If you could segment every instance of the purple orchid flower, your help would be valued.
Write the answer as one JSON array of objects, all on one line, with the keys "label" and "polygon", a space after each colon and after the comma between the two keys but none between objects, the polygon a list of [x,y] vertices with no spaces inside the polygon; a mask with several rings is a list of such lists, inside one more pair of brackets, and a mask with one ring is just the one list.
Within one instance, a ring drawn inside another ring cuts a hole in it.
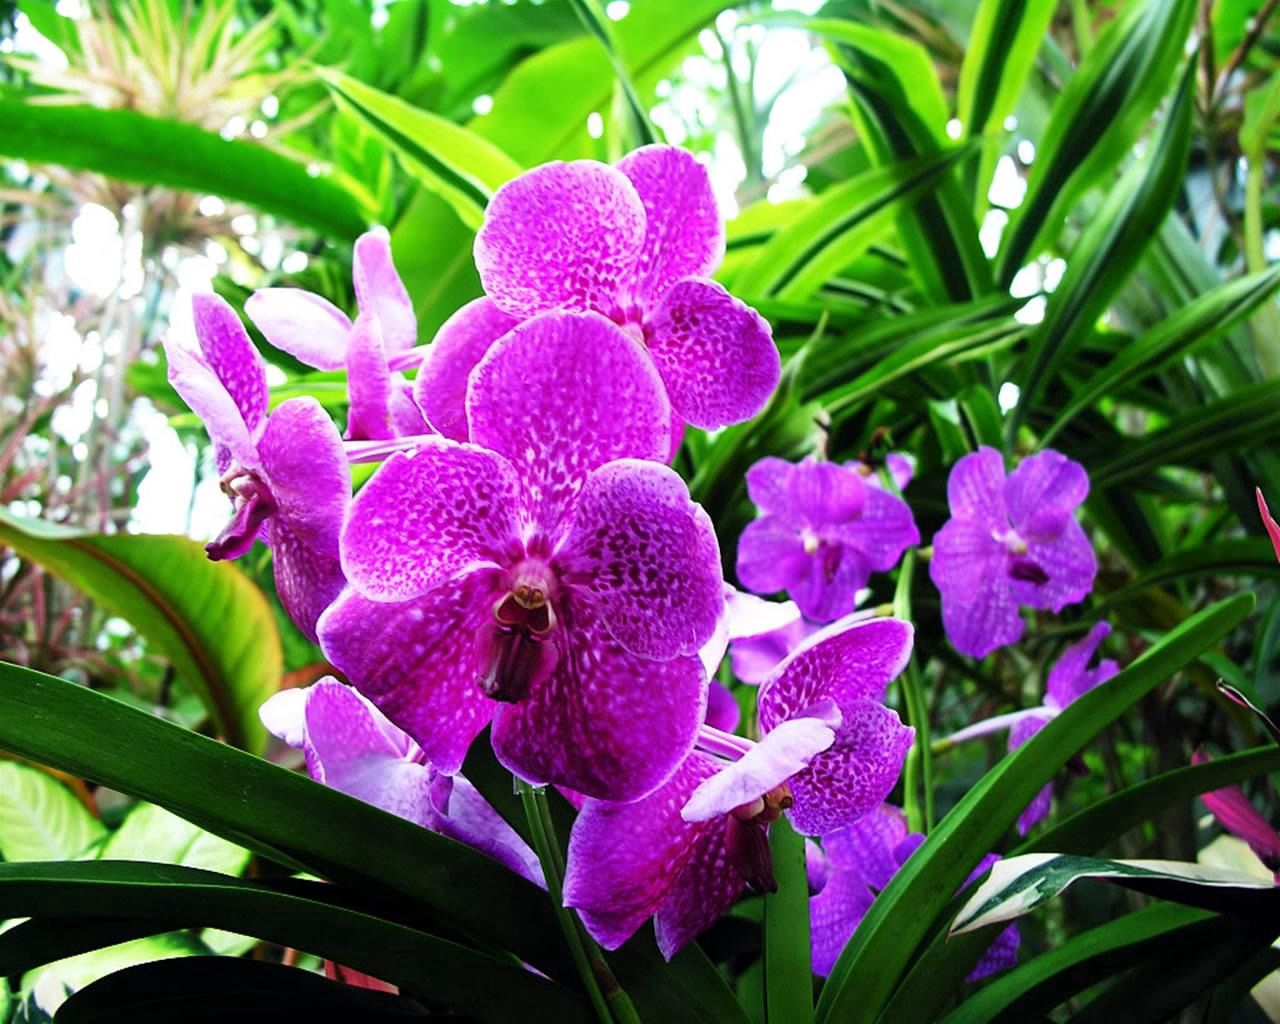
[{"label": "purple orchid flower", "polygon": [[[1112,630],[1105,621],[1094,625],[1083,639],[1069,646],[1050,669],[1044,702],[1039,706],[993,717],[974,724],[954,734],[948,739],[954,744],[1009,729],[1008,749],[1011,753],[1037,733],[1072,702],[1116,675],[1120,668],[1113,659],[1102,659],[1093,669],[1088,666],[1099,646]],[[1041,790],[1018,818],[1019,834],[1025,835],[1048,814],[1053,796],[1051,783]]]},{"label": "purple orchid flower", "polygon": [[920,542],[911,511],[904,501],[880,488],[868,486],[859,470],[809,457],[796,465],[771,456],[756,463],[747,473],[748,494],[764,514],[746,527],[738,543],[737,572],[742,585],[758,594],[787,590],[806,618],[826,623],[853,610],[857,592],[865,587],[871,573],[892,569],[907,548]]},{"label": "purple orchid flower", "polygon": [[394,722],[415,738],[439,770],[457,771],[474,736],[493,719],[492,744],[502,764],[529,782],[560,784],[590,796],[634,800],[668,779],[692,745],[707,700],[707,677],[696,654],[713,632],[724,603],[718,549],[712,525],[678,476],[658,461],[670,445],[670,406],[653,366],[617,327],[597,314],[557,311],[523,323],[496,344],[472,374],[467,409],[475,445],[433,438],[410,453],[396,453],[379,468],[352,504],[342,535],[342,561],[351,585],[319,623],[324,653]]},{"label": "purple orchid flower", "polygon": [[1057,612],[1091,593],[1097,566],[1091,543],[1072,515],[1088,494],[1089,482],[1084,467],[1051,449],[1029,457],[1006,479],[1001,453],[986,445],[957,461],[948,480],[948,499],[952,516],[935,537],[929,575],[941,593],[944,630],[957,651],[977,658],[1020,639],[1026,626],[1018,610],[1022,605]]},{"label": "purple orchid flower", "polygon": [[464,307],[439,331],[417,380],[415,394],[434,428],[457,440],[467,440],[463,403],[468,375],[493,342],[522,320],[552,309],[595,310],[617,323],[651,361],[664,384],[677,419],[708,430],[749,419],[761,410],[779,382],[781,362],[766,321],[709,277],[724,256],[724,233],[706,170],[691,154],[675,147],[655,145],[635,150],[615,167],[588,160],[543,164],[501,187],[491,201],[475,243],[475,262],[487,296]]},{"label": "purple orchid flower", "polygon": [[479,850],[538,885],[546,887],[537,856],[462,775],[446,775],[432,767],[421,748],[360,694],[329,676],[306,688],[281,690],[262,705],[258,714],[269,731],[292,747],[305,751],[308,774],[316,781]]},{"label": "purple orchid flower", "polygon": [[[1268,870],[1272,871],[1276,882],[1280,885],[1280,834],[1257,810],[1240,786],[1230,786],[1202,793],[1200,798],[1218,823],[1228,832],[1243,840]],[[1201,748],[1192,754],[1192,764],[1207,764],[1211,759]]]},{"label": "purple orchid flower", "polygon": [[761,740],[758,744],[704,725],[695,748],[668,782],[644,799],[630,803],[587,800],[571,833],[564,891],[565,905],[576,907],[589,933],[606,948],[616,948],[654,915],[659,948],[668,959],[728,910],[748,885],[763,891],[775,886],[767,839],[767,826],[785,811],[798,831],[814,835],[850,824],[879,804],[895,784],[914,733],[880,702],[889,681],[901,671],[911,653],[912,627],[896,619],[834,623],[796,651],[761,687],[759,698]]},{"label": "purple orchid flower", "polygon": [[[821,847],[811,841],[806,843],[806,860],[810,889],[810,930],[813,971],[826,978],[829,974],[877,895],[924,840],[924,835],[908,832],[905,814],[899,809],[883,803],[846,828],[821,837]],[[965,980],[975,981],[1016,965],[1020,936],[1016,925],[1010,924],[997,937]],[[988,854],[968,877],[966,886],[984,874],[1001,858]]]},{"label": "purple orchid flower", "polygon": [[427,428],[407,382],[388,362],[413,348],[416,341],[416,321],[412,303],[393,265],[388,233],[380,228],[361,234],[354,246],[353,276],[359,312],[354,325],[340,309],[321,296],[296,288],[270,288],[257,290],[246,302],[245,311],[271,344],[319,370],[347,370],[350,406],[346,437],[351,440],[372,440],[423,434]]},{"label": "purple orchid flower", "polygon": [[233,518],[206,550],[212,560],[239,558],[260,538],[272,547],[275,584],[283,607],[298,627],[313,641],[319,615],[337,596],[345,583],[339,560],[338,535],[351,492],[350,471],[340,436],[319,403],[308,397],[287,400],[268,415],[268,392],[264,363],[233,309],[217,295],[197,295],[192,302],[199,352],[165,339],[169,381],[194,412],[201,417],[213,442],[223,490],[233,502]]}]

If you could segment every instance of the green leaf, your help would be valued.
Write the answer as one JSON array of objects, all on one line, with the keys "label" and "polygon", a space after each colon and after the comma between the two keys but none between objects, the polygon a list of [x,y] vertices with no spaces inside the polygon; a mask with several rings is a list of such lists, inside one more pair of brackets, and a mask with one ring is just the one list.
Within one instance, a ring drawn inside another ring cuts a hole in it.
[{"label": "green leaf", "polygon": [[39,105],[0,98],[0,156],[95,172],[120,180],[214,194],[248,204],[292,222],[311,227],[335,239],[352,240],[367,226],[367,215],[356,199],[328,176],[312,175],[302,163],[254,143],[228,139],[186,123],[150,117],[130,110],[112,110],[83,106]]},{"label": "green leaf", "polygon": [[806,211],[776,232],[734,279],[734,292],[744,296],[774,296],[791,302],[810,298],[829,279],[850,264],[880,238],[892,231],[895,219],[919,197],[935,187],[964,151],[951,147],[912,161],[896,162],[870,169],[822,193]]},{"label": "green leaf", "polygon": [[106,916],[124,909],[131,919],[175,920],[257,935],[266,940],[307,951],[421,993],[467,1016],[504,1023],[523,1013],[572,1020],[591,1019],[582,997],[558,984],[541,978],[510,959],[481,953],[408,926],[328,902],[338,886],[290,881],[290,892],[195,869],[145,862],[99,862],[0,865],[0,916],[79,917],[83,915]]},{"label": "green leaf", "polygon": [[65,919],[43,918],[26,920],[0,932],[0,972],[12,978],[47,964],[177,929],[179,923],[117,917],[79,917]]},{"label": "green leaf", "polygon": [[778,891],[764,896],[764,968],[766,1020],[778,1024],[804,1024],[813,1018],[813,989],[810,956],[809,899],[804,838],[793,830],[785,816],[770,826],[769,841]]},{"label": "green leaf", "polygon": [[0,856],[6,861],[34,861],[77,858],[106,834],[106,829],[67,787],[40,770],[10,761],[0,761]]},{"label": "green leaf", "polygon": [[543,892],[482,854],[294,773],[136,710],[106,696],[36,672],[0,663],[0,746],[159,805],[216,834],[282,864],[394,898],[448,929],[508,948],[549,974],[571,976],[572,969]]},{"label": "green leaf", "polygon": [[180,865],[233,875],[242,874],[250,859],[249,851],[208,832],[156,805],[143,803],[131,810],[120,826],[102,846],[98,859],[151,861]]},{"label": "green leaf", "polygon": [[1096,374],[1075,390],[1070,401],[1040,436],[1040,445],[1045,446],[1077,415],[1105,396],[1118,394],[1124,386],[1160,369],[1204,343],[1219,338],[1270,297],[1280,285],[1280,265],[1260,273],[1232,280],[1201,296],[1127,345]]},{"label": "green leaf", "polygon": [[1165,94],[1180,59],[1196,6],[1194,0],[1134,0],[1112,21],[1058,96],[1039,141],[1023,202],[1011,219],[997,256],[996,279],[1007,286],[1019,269],[1058,231],[1062,220],[1086,190],[1102,183],[1133,145],[1147,120]]},{"label": "green leaf", "polygon": [[626,103],[636,147],[661,142],[651,122],[647,109],[640,99],[636,87],[632,82],[620,54],[620,50],[612,21],[603,14],[595,0],[570,0],[570,5],[590,34],[598,40],[605,50]]},{"label": "green leaf", "polygon": [[1254,609],[1253,594],[1242,594],[1212,606],[1187,619],[1130,664],[1108,683],[1075,701],[1029,741],[1000,762],[966,793],[876,899],[829,976],[818,1007],[818,1020],[873,1019],[883,1009],[918,944],[927,937],[948,902],[983,856],[994,847],[1022,810],[1068,759],[1141,697],[1222,638]]},{"label": "green leaf", "polygon": [[1056,379],[1065,360],[1093,328],[1099,316],[1127,279],[1126,271],[1133,268],[1177,198],[1185,171],[1190,144],[1194,95],[1194,62],[1190,63],[1159,137],[1146,159],[1132,167],[1109,194],[1072,249],[1062,281],[1048,299],[1043,322],[1032,337],[1020,376],[1021,393],[1009,423],[1010,438],[1017,438],[1017,429],[1029,410],[1034,409],[1048,383]]},{"label": "green leaf", "polygon": [[1232,538],[1200,545],[1190,550],[1176,552],[1144,570],[1136,579],[1119,590],[1107,595],[1096,611],[1100,616],[1110,609],[1138,599],[1151,588],[1186,579],[1236,576],[1271,577],[1280,576],[1280,564],[1268,540],[1261,538]]},{"label": "green leaf", "polygon": [[407,170],[426,188],[445,199],[469,228],[479,228],[486,204],[500,186],[520,174],[523,168],[489,140],[436,114],[414,106],[336,71],[318,68],[316,73],[333,91],[339,102],[388,143],[403,161]]},{"label": "green leaf", "polygon": [[40,521],[19,519],[0,508],[0,543],[56,574],[129,623],[172,662],[177,671],[208,708],[216,730],[231,743],[255,751],[265,749],[267,734],[257,717],[257,709],[279,686],[283,663],[280,640],[269,602],[251,580],[233,564],[210,562],[200,545],[184,537],[159,535],[91,534]]}]

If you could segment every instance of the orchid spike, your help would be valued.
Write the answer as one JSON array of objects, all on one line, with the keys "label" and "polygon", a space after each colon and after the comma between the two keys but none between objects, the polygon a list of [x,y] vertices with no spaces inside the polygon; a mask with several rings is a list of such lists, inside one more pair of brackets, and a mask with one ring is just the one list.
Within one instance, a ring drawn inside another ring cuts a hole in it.
[{"label": "orchid spike", "polygon": [[1006,479],[1002,456],[994,449],[984,446],[955,463],[948,482],[948,496],[952,517],[935,536],[929,574],[941,593],[943,626],[956,651],[978,658],[1021,638],[1025,627],[1018,606],[1059,611],[1068,604],[1083,600],[1093,588],[1097,562],[1091,544],[1072,514],[1088,494],[1089,480],[1081,465],[1049,449],[1028,458]]},{"label": "orchid spike", "polygon": [[403,376],[391,370],[388,360],[415,346],[417,328],[412,303],[394,267],[388,233],[379,227],[360,236],[354,245],[353,276],[359,314],[353,323],[342,311],[321,296],[295,288],[257,289],[245,303],[246,313],[272,345],[321,370],[347,370],[350,407],[346,436],[350,440],[376,440],[423,433],[427,427]]},{"label": "orchid spike", "polygon": [[809,457],[796,465],[771,456],[756,463],[747,473],[748,495],[764,514],[746,527],[738,544],[737,573],[745,588],[763,594],[786,589],[806,618],[825,623],[853,611],[857,592],[865,587],[871,573],[891,570],[907,548],[920,542],[911,511],[904,501],[880,488],[868,486],[859,470]]},{"label": "orchid spike", "polygon": [[724,233],[706,169],[692,155],[676,147],[656,145],[635,150],[614,167],[588,160],[544,164],[501,187],[491,201],[475,243],[475,262],[487,296],[461,309],[438,333],[416,384],[417,397],[432,426],[458,441],[469,438],[463,402],[468,376],[490,345],[518,323],[553,309],[593,310],[611,319],[644,352],[664,384],[677,422],[710,429],[747,420],[761,411],[780,379],[780,360],[766,321],[709,277],[724,256]]},{"label": "orchid spike", "polygon": [[192,302],[199,352],[183,347],[171,338],[165,338],[169,382],[205,424],[213,444],[223,490],[233,502],[232,520],[206,548],[211,560],[234,559],[248,552],[259,538],[271,545],[276,588],[284,609],[305,635],[314,640],[317,619],[345,585],[338,550],[339,531],[351,491],[349,468],[337,430],[318,402],[308,397],[287,400],[268,415],[268,393],[264,364],[235,311],[217,295],[197,295]]},{"label": "orchid spike", "polygon": [[1260,516],[1278,559],[1280,559],[1280,525],[1275,522],[1270,513],[1261,488],[1255,488],[1256,497]]},{"label": "orchid spike", "polygon": [[590,796],[624,800],[642,797],[668,778],[692,746],[707,699],[707,677],[696,654],[710,637],[724,606],[718,547],[711,523],[674,472],[657,462],[669,445],[670,409],[654,368],[617,327],[595,313],[552,312],[523,323],[495,345],[472,374],[467,402],[475,445],[440,439],[386,460],[354,500],[342,534],[342,559],[351,585],[323,618],[319,632],[325,654],[393,721],[411,735],[441,771],[457,771],[474,737],[493,719],[492,743],[500,762],[528,782],[560,784]]},{"label": "orchid spike", "polygon": [[880,804],[896,782],[914,733],[879,702],[889,681],[900,672],[911,652],[912,628],[899,620],[838,622],[802,646],[763,684],[760,695],[762,739],[757,743],[706,726],[699,732],[698,748],[686,758],[673,777],[651,795],[630,804],[587,800],[571,833],[564,893],[566,905],[576,907],[589,933],[607,948],[617,948],[651,916],[656,918],[658,945],[668,959],[728,910],[748,886],[760,892],[774,886],[767,836],[768,826],[785,812],[799,831],[814,834],[834,822],[844,827]]},{"label": "orchid spike", "polygon": [[462,775],[449,776],[434,769],[417,743],[383,716],[374,705],[351,688],[328,676],[306,688],[281,690],[264,703],[258,713],[269,732],[305,754],[307,770],[312,779],[483,852],[534,883],[545,887],[537,856]]},{"label": "orchid spike", "polygon": [[[806,843],[806,860],[810,889],[811,960],[814,972],[826,978],[876,897],[924,840],[924,835],[908,833],[905,814],[899,809],[883,803],[846,828],[821,837],[821,847],[811,841]],[[972,982],[1016,964],[1020,936],[1016,925],[1007,926],[997,937],[965,980]],[[986,873],[999,858],[988,854],[968,877],[967,885]]]}]

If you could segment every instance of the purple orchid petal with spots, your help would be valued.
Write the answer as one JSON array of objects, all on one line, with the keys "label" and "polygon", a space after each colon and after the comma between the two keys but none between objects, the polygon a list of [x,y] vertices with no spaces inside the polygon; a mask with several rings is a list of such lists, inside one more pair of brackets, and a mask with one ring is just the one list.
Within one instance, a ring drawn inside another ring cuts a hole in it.
[{"label": "purple orchid petal with spots", "polygon": [[985,446],[955,463],[947,485],[952,517],[935,536],[929,574],[941,593],[944,628],[953,646],[962,653],[979,658],[1021,637],[1024,627],[1018,608],[1023,605],[1057,612],[1091,593],[1097,561],[1090,542],[1072,514],[1088,494],[1088,478],[1082,467],[1051,449],[1026,458],[1006,480],[1001,453]]},{"label": "purple orchid petal with spots", "polygon": [[349,412],[345,438],[349,440],[383,440],[396,436],[391,424],[392,375],[389,369],[379,319],[375,316],[363,314],[358,317],[349,334],[346,361],[348,377]]},{"label": "purple orchid petal with spots", "polygon": [[379,227],[363,234],[355,242],[353,254],[353,283],[358,305],[362,311],[367,311],[376,317],[381,325],[386,354],[390,355],[413,347],[417,337],[417,324],[412,302],[393,264],[389,235],[385,228]]},{"label": "purple orchid petal with spots", "polygon": [[761,594],[787,589],[805,617],[821,622],[831,621],[854,610],[857,592],[865,587],[871,573],[892,569],[907,548],[920,541],[909,507],[901,499],[878,488],[868,487],[859,469],[809,458],[795,465],[770,457],[755,464],[747,473],[748,494],[764,514],[746,527],[739,541],[737,568],[739,579],[746,588]]},{"label": "purple orchid petal with spots", "polygon": [[308,773],[314,780],[477,849],[545,888],[537,856],[464,778],[443,775],[429,764],[416,742],[386,719],[366,698],[328,676],[305,689],[280,691],[263,705],[259,715],[269,731],[305,753]]},{"label": "purple orchid petal with spots", "polygon": [[520,323],[497,307],[490,298],[484,297],[464,305],[441,326],[429,348],[414,384],[414,398],[432,427],[446,437],[460,441],[468,440],[466,397],[470,375],[494,343]]},{"label": "purple orchid petal with spots", "polygon": [[[734,673],[740,681],[756,686],[770,675],[776,666],[805,640],[823,627],[804,618],[794,602],[769,602],[748,594],[737,592],[729,603],[731,626],[729,638],[731,662]],[[769,610],[761,614],[755,611],[739,612],[743,608],[762,607]],[[748,605],[747,601],[758,602],[758,606]]]},{"label": "purple orchid petal with spots", "polygon": [[235,404],[250,435],[256,439],[267,416],[269,399],[263,360],[247,334],[239,318],[227,303],[215,295],[200,294],[192,299],[195,331],[206,362]]}]

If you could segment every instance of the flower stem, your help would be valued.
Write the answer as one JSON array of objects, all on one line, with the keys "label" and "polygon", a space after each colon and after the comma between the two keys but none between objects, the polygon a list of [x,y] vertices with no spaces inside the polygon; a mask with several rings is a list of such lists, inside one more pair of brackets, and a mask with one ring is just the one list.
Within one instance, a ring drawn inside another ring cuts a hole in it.
[{"label": "flower stem", "polygon": [[563,905],[563,883],[565,862],[557,840],[544,789],[518,779],[518,787],[534,847],[539,859],[552,903],[579,975],[600,1024],[641,1024],[628,995],[619,985],[599,948],[586,933],[573,911]]},{"label": "flower stem", "polygon": [[[914,652],[899,680],[910,724],[916,731],[915,739],[907,759],[904,771],[904,805],[910,829],[927,833],[933,828],[934,816],[932,757],[927,703]],[[909,549],[905,554],[897,583],[894,600],[895,615],[906,621],[912,621],[911,595],[917,552]]]},{"label": "flower stem", "polygon": [[764,974],[765,1020],[771,1024],[803,1024],[813,1020],[809,894],[807,885],[804,838],[794,831],[785,815],[770,826],[770,846],[778,891],[764,896]]}]

